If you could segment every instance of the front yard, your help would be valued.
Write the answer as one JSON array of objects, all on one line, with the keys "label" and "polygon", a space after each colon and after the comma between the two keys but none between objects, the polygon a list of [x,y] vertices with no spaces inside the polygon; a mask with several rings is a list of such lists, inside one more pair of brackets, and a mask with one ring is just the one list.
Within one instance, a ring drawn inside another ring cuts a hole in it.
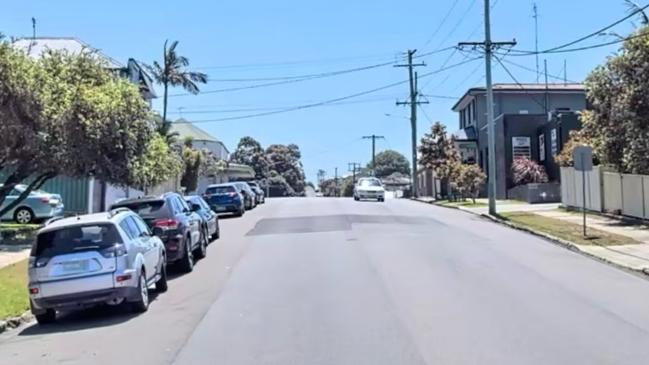
[{"label": "front yard", "polygon": [[516,225],[547,234],[580,245],[616,246],[619,245],[638,244],[642,243],[632,238],[591,228],[587,228],[588,237],[584,237],[582,233],[582,225],[573,223],[562,220],[527,212],[500,213],[500,217]]},{"label": "front yard", "polygon": [[29,302],[27,288],[27,270],[28,260],[24,260],[0,269],[0,320],[8,317],[17,316],[29,309]]}]

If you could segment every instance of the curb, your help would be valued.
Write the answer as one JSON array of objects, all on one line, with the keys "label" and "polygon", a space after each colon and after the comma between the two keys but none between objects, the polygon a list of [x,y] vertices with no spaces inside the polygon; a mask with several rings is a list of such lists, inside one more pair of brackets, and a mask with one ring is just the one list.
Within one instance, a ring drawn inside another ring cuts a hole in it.
[{"label": "curb", "polygon": [[17,328],[26,323],[31,322],[34,318],[30,311],[25,311],[21,316],[10,317],[0,321],[0,334],[9,330]]},{"label": "curb", "polygon": [[622,270],[634,273],[641,274],[646,277],[649,277],[649,268],[637,269],[622,265],[604,258],[582,250],[574,243],[542,232],[536,231],[530,228],[520,225],[486,214],[478,214],[482,217],[496,223],[507,226],[511,228],[529,233],[538,237],[543,238],[569,250],[597,260]]},{"label": "curb", "polygon": [[[465,211],[467,211],[458,206],[447,206],[439,204],[436,204],[435,201],[429,201],[429,202],[421,200],[411,198],[410,200],[424,204],[432,205],[438,207],[452,209]],[[472,212],[468,211],[466,212],[470,212],[470,213]]]}]

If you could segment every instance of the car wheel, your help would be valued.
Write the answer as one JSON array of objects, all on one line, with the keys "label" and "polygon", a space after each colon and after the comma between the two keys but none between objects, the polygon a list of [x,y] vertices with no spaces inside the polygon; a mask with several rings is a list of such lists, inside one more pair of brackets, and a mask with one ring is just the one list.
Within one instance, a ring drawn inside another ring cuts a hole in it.
[{"label": "car wheel", "polygon": [[132,303],[132,309],[134,312],[141,313],[148,311],[149,302],[149,298],[148,289],[146,282],[146,275],[144,270],[141,270],[139,277],[139,283],[137,288],[138,294],[138,299]]},{"label": "car wheel", "polygon": [[355,202],[356,201],[359,201],[361,199],[358,197],[354,197]]},{"label": "car wheel", "polygon": [[180,263],[182,271],[186,273],[193,271],[194,264],[193,253],[192,255],[191,245],[191,241],[189,237],[186,237],[184,244],[185,242],[184,248],[185,250],[183,258],[182,258]]},{"label": "car wheel", "polygon": [[52,323],[56,321],[56,311],[53,309],[48,309],[42,314],[36,314],[35,316],[36,320],[39,325],[43,325]]},{"label": "car wheel", "polygon": [[156,291],[160,293],[166,292],[168,289],[167,274],[167,270],[166,259],[163,259],[163,261],[161,264],[160,274],[160,278],[155,284],[156,287]]},{"label": "car wheel", "polygon": [[378,198],[378,202],[384,202],[384,198]]},{"label": "car wheel", "polygon": [[17,209],[14,213],[14,219],[17,223],[21,224],[25,224],[32,223],[34,219],[34,215],[31,209],[30,209],[26,207],[22,207]]},{"label": "car wheel", "polygon": [[220,227],[217,219],[216,225],[216,229],[214,233],[211,237],[212,241],[217,240],[220,238]]},{"label": "car wheel", "polygon": [[200,259],[206,257],[207,251],[207,232],[205,229],[201,229],[200,239],[198,248],[193,253],[195,258]]}]

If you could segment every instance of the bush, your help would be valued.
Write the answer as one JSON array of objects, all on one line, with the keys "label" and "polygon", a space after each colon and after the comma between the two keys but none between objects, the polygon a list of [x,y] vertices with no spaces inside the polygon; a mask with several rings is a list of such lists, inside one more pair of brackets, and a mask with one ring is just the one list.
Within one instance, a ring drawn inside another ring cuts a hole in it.
[{"label": "bush", "polygon": [[453,169],[453,179],[451,185],[452,189],[458,192],[463,201],[466,197],[470,197],[474,203],[482,187],[486,181],[486,175],[479,166],[474,164],[470,165],[457,163]]},{"label": "bush", "polygon": [[533,183],[543,183],[548,182],[548,177],[544,167],[527,158],[518,158],[513,161],[511,170],[513,177],[513,181],[515,185],[523,185]]}]

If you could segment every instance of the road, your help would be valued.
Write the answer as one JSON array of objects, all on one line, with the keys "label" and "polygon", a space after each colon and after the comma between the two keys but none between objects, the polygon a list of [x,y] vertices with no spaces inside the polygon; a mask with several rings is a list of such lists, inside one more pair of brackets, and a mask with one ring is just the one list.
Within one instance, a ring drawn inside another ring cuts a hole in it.
[{"label": "road", "polygon": [[47,327],[31,325],[0,336],[0,364],[30,364],[237,364],[391,365],[396,364],[634,364],[649,362],[649,280],[619,270],[527,234],[502,227],[463,212],[402,200],[389,200],[384,203],[354,202],[350,199],[296,198],[271,200],[240,219],[222,219],[223,238],[210,245],[207,258],[198,263],[193,274],[174,276],[168,292],[155,298],[147,314],[133,315],[122,309],[92,310],[67,315],[57,324]]}]

